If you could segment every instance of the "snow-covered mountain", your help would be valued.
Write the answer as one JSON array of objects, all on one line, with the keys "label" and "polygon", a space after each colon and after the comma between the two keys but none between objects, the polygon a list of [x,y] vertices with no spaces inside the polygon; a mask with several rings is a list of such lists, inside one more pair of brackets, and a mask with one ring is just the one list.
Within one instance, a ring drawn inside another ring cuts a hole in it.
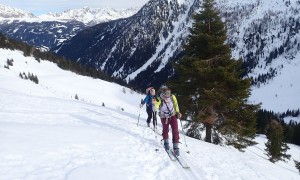
[{"label": "snow-covered mountain", "polygon": [[234,58],[244,58],[247,75],[254,80],[254,84],[251,99],[254,103],[262,102],[263,108],[277,112],[283,112],[289,109],[294,109],[296,110],[300,108],[300,98],[298,95],[300,88],[298,81],[300,77],[300,55],[299,51],[300,47],[300,1],[296,0],[250,0],[246,1],[240,0],[230,2],[224,1],[219,1],[219,6],[222,12],[223,17],[226,18],[229,36],[228,40],[233,49],[232,53]]},{"label": "snow-covered mountain", "polygon": [[118,19],[129,17],[136,13],[141,7],[123,8],[118,8],[120,9],[112,8],[93,8],[86,6],[82,8],[76,9],[68,9],[60,13],[56,12],[49,12],[48,14],[44,14],[36,16],[29,12],[19,9],[7,6],[1,5],[0,3],[0,24],[2,20],[8,23],[15,21],[32,22],[58,21],[62,22],[77,21],[81,22],[89,26]]},{"label": "snow-covered mountain", "polygon": [[[158,85],[170,78],[175,73],[170,65],[182,55],[182,46],[186,41],[188,30],[192,23],[192,15],[200,10],[201,0],[179,0],[171,1],[151,0],[134,16],[124,19],[97,25],[80,32],[71,39],[65,42],[55,50],[59,54],[71,58],[78,62],[101,69],[114,76],[120,77],[137,87],[145,87],[153,84]],[[232,48],[232,56],[237,59],[242,57],[245,62],[245,69],[248,76],[253,78],[253,89],[251,101],[256,103],[263,102],[262,107],[277,112],[284,112],[289,109],[300,109],[300,98],[297,94],[300,90],[297,81],[300,76],[299,66],[300,62],[299,57],[300,27],[299,20],[300,4],[298,0],[224,0],[217,0],[217,6],[227,26],[228,32],[228,42]],[[277,105],[275,109],[271,109],[273,102]],[[262,99],[258,99],[263,94],[268,94]]]},{"label": "snow-covered mountain", "polygon": [[70,9],[63,11],[65,12],[57,13],[50,13],[43,15],[38,16],[38,18],[45,20],[74,20],[82,22],[85,24],[90,26],[93,25],[118,19],[129,17],[136,13],[140,8],[115,9],[113,8],[96,8],[84,7],[80,9]]},{"label": "snow-covered mountain", "polygon": [[16,20],[12,21],[10,20],[8,21],[4,21],[0,22],[0,31],[4,34],[13,39],[25,42],[28,44],[44,50],[49,50],[59,45],[64,41],[76,35],[76,34],[87,26],[83,23],[78,21],[71,21],[67,22],[59,21],[49,21],[33,22],[29,22]]},{"label": "snow-covered mountain", "polygon": [[111,21],[117,19],[129,17],[137,12],[139,8],[118,9],[108,8],[92,8],[86,7],[79,9],[70,9],[65,11],[61,13],[50,13],[42,15],[36,16],[30,13],[18,9],[0,5],[0,32],[1,32],[14,39],[23,41],[29,44],[42,49],[49,50],[59,45],[64,41],[71,38],[86,27],[94,25],[100,23]]},{"label": "snow-covered mountain", "polygon": [[[260,135],[255,139],[259,144],[248,149],[243,153],[229,147],[223,147],[186,137],[187,147],[180,145],[181,155],[190,165],[191,169],[183,169],[178,162],[171,161],[165,152],[160,142],[161,137],[146,127],[146,116],[145,108],[138,112],[140,99],[145,95],[138,94],[124,87],[97,79],[81,76],[61,69],[55,64],[45,60],[38,61],[33,57],[29,56],[25,57],[21,51],[4,49],[0,49],[0,150],[0,180],[22,179],[31,180],[35,179],[76,180],[87,179],[91,180],[102,179],[172,179],[176,180],[197,179],[205,180],[220,179],[225,180],[240,179],[251,180],[255,179],[262,180],[281,180],[285,179],[294,180],[299,179],[299,173],[295,167],[292,159],[287,162],[278,162],[274,164],[268,161],[264,151],[266,138]],[[291,149],[287,151],[295,160],[299,160],[300,146],[288,145]],[[38,78],[38,84],[33,83],[32,81],[20,78],[20,74],[35,74]],[[139,126],[137,126],[138,113],[141,113]],[[159,122],[158,133],[162,130]],[[179,137],[183,139],[182,132]],[[10,65],[6,65],[9,59]],[[77,94],[78,100],[74,99]],[[188,149],[190,153],[186,153]]]},{"label": "snow-covered mountain", "polygon": [[36,16],[35,16],[31,13],[23,10],[11,7],[2,5],[0,3],[0,21],[3,18],[36,18]]},{"label": "snow-covered mountain", "polygon": [[191,17],[199,7],[201,1],[195,0],[178,0],[172,1],[150,0],[144,7],[134,15],[128,18],[100,24],[87,29],[80,32],[71,39],[65,42],[54,51],[59,54],[75,60],[81,63],[101,69],[114,76],[122,78],[128,81],[134,81],[136,86],[142,87],[152,84],[160,84],[166,81],[166,79],[174,73],[171,64],[175,58],[179,56],[182,50],[181,46],[184,42],[188,34],[188,27],[191,26],[192,19]]}]

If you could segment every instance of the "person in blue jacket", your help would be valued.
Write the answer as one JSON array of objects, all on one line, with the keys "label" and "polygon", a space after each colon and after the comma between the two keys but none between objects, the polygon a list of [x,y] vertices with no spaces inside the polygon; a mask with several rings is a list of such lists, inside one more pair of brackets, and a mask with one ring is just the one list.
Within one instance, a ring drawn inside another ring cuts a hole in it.
[{"label": "person in blue jacket", "polygon": [[157,112],[156,107],[155,105],[158,100],[157,96],[156,95],[155,89],[152,87],[148,88],[147,87],[146,92],[147,94],[143,101],[141,102],[140,107],[142,107],[145,103],[146,105],[146,111],[148,115],[147,122],[148,127],[150,127],[151,120],[153,117],[153,127],[156,128],[157,124],[157,116],[156,118]]}]

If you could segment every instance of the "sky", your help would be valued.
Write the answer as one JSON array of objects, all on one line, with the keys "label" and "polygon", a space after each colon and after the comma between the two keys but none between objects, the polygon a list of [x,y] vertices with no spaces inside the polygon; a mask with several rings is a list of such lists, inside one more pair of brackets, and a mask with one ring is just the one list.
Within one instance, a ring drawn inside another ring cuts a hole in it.
[{"label": "sky", "polygon": [[118,8],[139,7],[140,7],[150,0],[83,0],[79,1],[69,0],[15,0],[11,1],[5,0],[0,0],[0,4],[24,10],[31,12],[36,15],[45,14],[49,12],[62,12],[67,9],[74,9],[81,8],[85,6],[88,6],[94,8],[100,8],[107,7]]},{"label": "sky", "polygon": [[[248,148],[243,153],[231,147],[215,145],[191,138],[183,136],[180,122],[180,147],[181,157],[185,159],[191,169],[183,169],[177,161],[171,161],[165,152],[160,141],[163,138],[146,125],[146,108],[139,109],[140,99],[146,96],[131,91],[119,85],[100,80],[78,75],[61,69],[56,64],[43,60],[39,62],[29,56],[25,57],[23,52],[17,50],[13,51],[0,48],[0,169],[0,180],[20,179],[29,180],[43,179],[68,180],[79,180],[120,179],[124,180],[135,179],[160,180],[170,179],[183,180],[193,179],[210,180],[299,180],[300,175],[294,164],[293,159],[299,160],[300,146],[289,145],[290,149],[286,152],[293,157],[287,162],[280,161],[274,164],[268,161],[264,151],[266,140],[265,136],[260,135],[255,140],[258,144]],[[26,71],[38,76],[39,84],[20,78],[19,73]],[[8,58],[14,60],[13,65],[9,69],[3,68]],[[162,132],[161,124],[158,120],[158,134]],[[79,100],[74,99],[75,94],[79,96]],[[136,123],[140,112],[139,125]],[[171,130],[168,136],[171,137]]]}]

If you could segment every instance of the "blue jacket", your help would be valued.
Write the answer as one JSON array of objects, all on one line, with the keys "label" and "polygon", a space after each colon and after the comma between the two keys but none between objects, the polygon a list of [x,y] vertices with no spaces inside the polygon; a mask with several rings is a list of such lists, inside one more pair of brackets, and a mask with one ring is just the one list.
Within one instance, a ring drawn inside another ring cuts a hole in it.
[{"label": "blue jacket", "polygon": [[154,106],[156,105],[153,105],[152,100],[152,99],[156,98],[157,100],[156,96],[152,96],[151,94],[148,94],[145,98],[142,103],[144,105],[146,103],[147,108],[152,108]]}]

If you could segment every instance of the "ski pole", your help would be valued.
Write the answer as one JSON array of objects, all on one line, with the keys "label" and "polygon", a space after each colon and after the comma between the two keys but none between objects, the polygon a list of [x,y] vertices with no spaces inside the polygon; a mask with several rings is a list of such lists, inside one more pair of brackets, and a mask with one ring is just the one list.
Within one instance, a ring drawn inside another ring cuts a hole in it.
[{"label": "ski pole", "polygon": [[[155,135],[155,140],[157,141],[158,140],[157,137],[157,133],[155,125],[153,130]],[[156,153],[160,150],[158,148],[155,149]]]},{"label": "ski pole", "polygon": [[153,122],[154,126],[154,129],[157,129],[157,113],[155,110],[153,113],[153,120],[154,124]]},{"label": "ski pole", "polygon": [[181,126],[184,138],[186,148],[188,155],[190,152],[188,149],[186,141],[185,134],[183,130],[183,127],[181,119],[179,119]]},{"label": "ski pole", "polygon": [[140,113],[141,107],[139,109],[139,113],[138,118],[137,127],[139,125]]}]

